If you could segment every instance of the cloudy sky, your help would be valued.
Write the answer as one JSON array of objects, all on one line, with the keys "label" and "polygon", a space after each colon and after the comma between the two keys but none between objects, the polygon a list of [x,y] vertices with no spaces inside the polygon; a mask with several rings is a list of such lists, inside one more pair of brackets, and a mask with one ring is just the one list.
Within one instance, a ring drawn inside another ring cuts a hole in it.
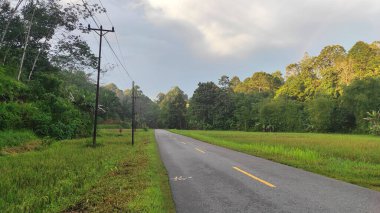
[{"label": "cloudy sky", "polygon": [[[347,50],[358,40],[369,42],[380,39],[380,1],[374,0],[233,0],[102,0],[114,25],[123,54],[120,58],[125,59],[127,68],[135,81],[149,97],[154,98],[160,92],[166,92],[174,86],[178,86],[191,96],[194,90],[199,82],[212,81],[216,82],[221,75],[238,76],[242,79],[251,76],[253,72],[262,71],[273,72],[277,70],[285,71],[286,65],[300,60],[305,52],[315,55],[326,45],[335,44],[342,44]],[[114,82],[119,88],[124,89],[131,86],[130,80],[122,69],[116,68],[103,76],[103,83]],[[116,64],[112,54],[106,48],[103,65]],[[104,14],[97,16],[106,29],[111,25]],[[119,51],[114,34],[107,35],[117,53]],[[90,43],[97,52],[95,37],[91,37]],[[86,0],[91,3],[98,3],[98,0]]]}]

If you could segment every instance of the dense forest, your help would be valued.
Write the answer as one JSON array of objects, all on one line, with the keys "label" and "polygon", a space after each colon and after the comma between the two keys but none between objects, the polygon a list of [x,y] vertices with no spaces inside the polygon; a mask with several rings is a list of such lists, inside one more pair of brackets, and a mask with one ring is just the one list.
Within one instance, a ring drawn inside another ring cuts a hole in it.
[{"label": "dense forest", "polygon": [[[201,82],[190,99],[178,86],[165,93],[160,93],[154,101],[145,96],[140,88],[136,86],[136,119],[139,128],[215,129],[226,130],[262,131],[315,132],[380,133],[380,94],[376,91],[380,91],[380,42],[367,43],[359,41],[347,52],[340,44],[324,47],[318,56],[311,56],[306,53],[300,61],[287,66],[285,77],[280,70],[272,73],[262,72],[254,72],[252,76],[242,81],[236,76],[221,76],[218,82]],[[58,0],[24,1],[20,0],[12,4],[8,1],[0,0],[0,132],[26,130],[41,137],[50,137],[61,139],[90,136],[93,119],[95,92],[95,83],[92,76],[97,65],[97,59],[86,42],[80,35],[88,32],[80,22],[89,18],[88,8],[95,13],[102,13],[105,9],[97,5],[63,4]],[[122,91],[112,83],[101,87],[100,94],[100,118],[99,123],[114,124],[129,128],[131,121],[131,89]]]}]

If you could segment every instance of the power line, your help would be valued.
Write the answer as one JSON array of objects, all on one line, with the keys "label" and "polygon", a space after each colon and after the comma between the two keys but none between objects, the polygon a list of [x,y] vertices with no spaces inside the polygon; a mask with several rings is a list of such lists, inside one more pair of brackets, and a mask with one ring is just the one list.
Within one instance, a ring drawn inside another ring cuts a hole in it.
[{"label": "power line", "polygon": [[87,11],[88,11],[96,26],[99,28],[99,25],[96,21],[93,15],[92,14],[91,10],[87,7],[88,2],[87,4],[84,0],[82,0],[83,4],[83,5]]},{"label": "power line", "polygon": [[[133,80],[133,79],[130,74],[126,68],[126,67],[117,55],[109,41],[105,35],[104,37],[106,42],[115,57],[126,73],[131,80]],[[83,3],[85,8],[89,13],[92,19],[98,28],[99,26],[99,25],[95,19],[96,16],[95,16],[87,6],[88,3],[85,2],[85,0],[82,0]],[[109,17],[108,15],[107,15],[111,24],[112,24],[112,22]],[[120,46],[119,44],[119,49],[121,50]],[[101,4],[102,6],[104,5],[102,4]]]},{"label": "power line", "polygon": [[[114,26],[107,12],[107,11],[106,9],[105,13],[108,20],[112,26]],[[100,4],[103,8],[105,8],[101,0],[99,0]]]},{"label": "power line", "polygon": [[127,70],[126,68],[121,61],[115,52],[108,40],[107,37],[104,37],[106,41],[112,52],[120,64],[123,68],[124,70],[127,74],[132,81],[133,79],[130,74]]},{"label": "power line", "polygon": [[[93,16],[93,14],[89,8],[87,7],[88,3],[87,3],[83,0],[82,0],[83,4],[83,5],[88,12],[89,12],[90,16],[92,19],[95,25],[99,28],[99,25],[97,21],[96,20],[100,21],[99,20],[99,18],[98,20],[94,14]],[[90,32],[90,34],[92,34],[96,42],[99,43],[99,41],[96,37],[95,34]],[[107,54],[104,55],[104,56],[106,60],[107,61],[111,63],[111,61],[107,56]],[[87,22],[87,24],[91,24],[86,20],[88,19],[84,19],[85,22]],[[74,3],[70,0],[71,4],[75,5],[74,4]],[[116,64],[118,63],[116,60]],[[107,38],[105,37],[104,37],[105,39]]]},{"label": "power line", "polygon": [[[118,38],[117,33],[114,33],[118,47],[118,49],[120,53],[123,60],[125,61],[125,57],[121,48],[121,46]],[[113,22],[111,20],[110,16],[108,14],[107,10],[105,10],[105,13],[108,20],[112,26],[114,26]],[[98,0],[100,4],[103,8],[105,8],[102,2],[102,0]]]}]

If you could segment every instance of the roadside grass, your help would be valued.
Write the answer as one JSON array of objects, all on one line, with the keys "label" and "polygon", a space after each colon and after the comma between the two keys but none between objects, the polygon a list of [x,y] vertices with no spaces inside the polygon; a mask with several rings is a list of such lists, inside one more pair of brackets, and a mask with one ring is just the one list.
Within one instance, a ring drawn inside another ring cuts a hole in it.
[{"label": "roadside grass", "polygon": [[180,134],[213,144],[252,155],[264,158],[281,163],[313,172],[351,183],[375,190],[380,191],[380,137],[365,135],[324,134],[304,133],[272,133],[250,132],[228,131],[174,130],[170,130],[174,133]]},{"label": "roadside grass", "polygon": [[0,212],[54,212],[71,211],[102,212],[118,211],[127,212],[170,212],[175,210],[171,197],[168,179],[165,170],[160,161],[154,137],[153,131],[138,131],[136,135],[136,144],[133,148],[130,144],[130,133],[125,131],[120,135],[118,130],[101,130],[98,139],[99,146],[95,148],[91,147],[91,139],[80,139],[57,142],[42,150],[13,155],[9,155],[0,157]]},{"label": "roadside grass", "polygon": [[119,124],[99,124],[98,127],[100,129],[120,129],[121,127],[121,125]]},{"label": "roadside grass", "polygon": [[26,131],[28,130],[20,131],[16,131],[9,130],[5,131],[0,131],[0,150],[5,147],[12,147],[21,145],[25,143],[38,140],[38,139],[32,131]]}]

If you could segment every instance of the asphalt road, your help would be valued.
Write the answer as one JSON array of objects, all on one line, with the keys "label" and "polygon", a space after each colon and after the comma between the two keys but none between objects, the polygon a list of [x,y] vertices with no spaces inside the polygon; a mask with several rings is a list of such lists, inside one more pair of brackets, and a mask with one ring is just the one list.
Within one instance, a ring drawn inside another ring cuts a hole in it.
[{"label": "asphalt road", "polygon": [[179,135],[163,130],[156,130],[156,137],[162,159],[168,171],[169,177],[177,212],[192,212],[196,213],[207,212],[298,212],[304,213],[309,212],[371,212],[380,213],[380,193],[375,191],[291,167],[202,142],[194,139]]}]

